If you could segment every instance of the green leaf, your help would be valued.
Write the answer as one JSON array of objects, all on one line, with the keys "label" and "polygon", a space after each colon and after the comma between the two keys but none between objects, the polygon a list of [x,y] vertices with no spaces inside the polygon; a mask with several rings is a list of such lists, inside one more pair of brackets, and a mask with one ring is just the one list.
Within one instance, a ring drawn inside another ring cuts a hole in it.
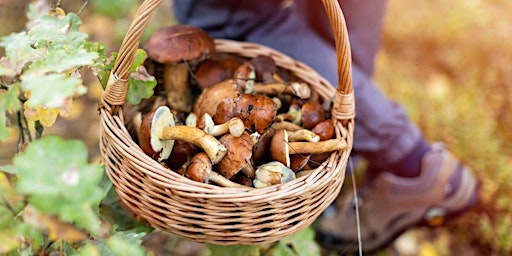
[{"label": "green leaf", "polygon": [[128,102],[135,105],[140,103],[143,98],[150,98],[154,92],[154,87],[158,84],[155,78],[149,75],[143,67],[138,67],[137,72],[131,73],[129,79],[128,88],[126,98]]},{"label": "green leaf", "polygon": [[78,249],[78,255],[83,256],[99,256],[103,254],[100,254],[100,251],[98,247],[91,243],[87,243],[86,245]]},{"label": "green leaf", "polygon": [[88,36],[87,34],[79,31],[79,29],[82,23],[80,18],[75,13],[69,13],[63,17],[44,15],[34,21],[34,25],[29,29],[28,35],[36,48],[46,48],[50,49],[58,47],[63,47],[80,46],[84,43]]},{"label": "green leaf", "polygon": [[234,245],[226,246],[209,244],[208,247],[211,253],[211,255],[209,256],[236,256],[240,255],[251,256],[260,256],[260,247],[256,245]]},{"label": "green leaf", "polygon": [[309,227],[301,231],[283,239],[278,242],[285,246],[277,246],[282,249],[277,255],[289,255],[289,250],[295,254],[290,255],[303,256],[309,256],[320,255],[320,248],[315,240],[315,234],[312,228]]},{"label": "green leaf", "polygon": [[142,255],[140,256],[146,255],[145,249],[142,246],[142,238],[148,233],[142,232],[132,232],[126,231],[128,232],[119,232],[115,233],[112,237],[105,241],[105,243],[114,255]]},{"label": "green leaf", "polygon": [[144,49],[137,49],[136,52],[133,62],[129,69],[129,72],[135,72],[139,67],[143,65],[144,61],[146,60],[147,54]]},{"label": "green leaf", "polygon": [[26,103],[29,107],[35,107],[42,106],[48,108],[57,108],[65,106],[67,98],[84,94],[86,92],[86,88],[82,85],[82,81],[77,78],[67,76],[61,73],[54,73],[43,76],[39,76],[32,74],[22,75],[22,85],[25,90],[30,92],[30,96]]},{"label": "green leaf", "polygon": [[[12,72],[16,74],[20,74],[24,66],[28,63],[36,59],[41,57],[38,51],[31,46],[31,42],[29,37],[26,32],[20,32],[18,33],[14,33],[1,39],[0,46],[5,48],[6,57],[8,58],[10,63],[8,65]],[[8,73],[5,75],[13,75]],[[4,69],[7,65],[5,63]]]},{"label": "green leaf", "polygon": [[13,163],[18,171],[18,179],[15,187],[18,193],[28,196],[28,201],[41,212],[49,215],[56,214],[62,221],[73,222],[95,234],[99,232],[100,222],[96,212],[101,199],[102,193],[98,186],[103,174],[99,166],[87,164],[87,150],[83,142],[76,140],[67,141],[53,135],[31,142],[24,152],[14,157]]},{"label": "green leaf", "polygon": [[11,85],[8,90],[0,92],[0,141],[6,140],[9,136],[9,131],[6,126],[7,124],[7,112],[11,111],[12,112],[20,110],[21,103],[19,99],[20,87],[18,83],[14,83],[16,84]]}]

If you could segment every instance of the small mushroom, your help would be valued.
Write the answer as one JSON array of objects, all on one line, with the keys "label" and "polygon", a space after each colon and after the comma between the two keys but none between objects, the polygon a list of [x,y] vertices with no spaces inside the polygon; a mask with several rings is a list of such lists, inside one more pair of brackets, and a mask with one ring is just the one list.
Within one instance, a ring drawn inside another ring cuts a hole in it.
[{"label": "small mushroom", "polygon": [[193,102],[192,92],[188,84],[189,66],[201,61],[209,54],[215,51],[215,45],[211,36],[200,28],[181,24],[161,28],[154,33],[147,42],[144,47],[150,59],[164,65],[163,78],[164,76],[164,87],[167,93],[167,100],[172,109],[184,112],[189,112],[192,110]]},{"label": "small mushroom", "polygon": [[250,137],[249,133],[245,133],[241,136],[237,137],[230,134],[226,134],[218,140],[227,148],[227,152],[224,158],[218,163],[217,168],[220,174],[228,179],[233,179],[241,170],[248,178],[254,178],[254,171],[251,158],[252,156],[252,150],[253,144]]},{"label": "small mushroom", "polygon": [[224,123],[216,125],[213,120],[211,116],[207,113],[203,114],[197,121],[196,127],[215,137],[223,135],[229,133],[236,137],[240,137],[244,133],[245,129],[244,123],[240,118],[236,117],[231,118],[231,119]]},{"label": "small mushroom", "polygon": [[233,78],[236,83],[240,88],[242,92],[247,93],[251,93],[255,82],[255,71],[253,66],[248,62],[245,62],[239,66],[235,71],[233,77]]},{"label": "small mushroom", "polygon": [[262,165],[258,167],[255,173],[256,176],[253,182],[255,188],[261,188],[273,185],[286,183],[295,179],[295,175],[293,171],[279,162],[274,161]]},{"label": "small mushroom", "polygon": [[181,125],[175,126],[174,118],[169,108],[165,106],[162,106],[149,113],[143,118],[138,136],[140,146],[145,153],[160,161],[167,159],[171,153],[174,145],[174,140],[182,140],[193,144],[203,149],[208,155],[214,164],[218,163],[224,156],[227,150],[216,138],[195,127]]},{"label": "small mushroom", "polygon": [[301,110],[301,114],[302,126],[306,129],[310,130],[315,127],[314,126],[323,121],[326,119],[326,114],[321,104],[315,101],[308,101],[302,106]]},{"label": "small mushroom", "polygon": [[218,124],[226,122],[234,117],[238,117],[243,121],[246,128],[252,131],[255,131],[261,134],[271,126],[276,115],[277,109],[271,98],[263,95],[241,94],[242,95],[227,98],[217,105],[217,109],[215,114],[213,117],[214,122]]},{"label": "small mushroom", "polygon": [[212,170],[212,163],[208,155],[204,152],[200,152],[194,156],[191,160],[189,164],[186,168],[185,175],[191,179],[195,181],[203,183],[207,183],[210,181],[218,185],[225,187],[232,187],[245,188],[245,186],[236,183],[231,181],[220,175]]},{"label": "small mushroom", "polygon": [[317,124],[311,131],[319,135],[321,141],[330,139],[334,137],[335,133],[335,129],[333,123],[334,122],[330,119],[327,119]]},{"label": "small mushroom", "polygon": [[274,135],[272,139],[270,149],[271,155],[273,159],[289,166],[289,155],[298,154],[306,155],[309,154],[318,154],[336,151],[343,149],[347,147],[346,141],[342,138],[338,138],[317,142],[288,142],[288,134],[286,130],[277,130]]},{"label": "small mushroom", "polygon": [[291,105],[286,113],[277,114],[277,115],[275,119],[276,122],[289,121],[294,124],[299,125],[301,124],[301,117],[302,119],[301,113],[301,109],[299,106],[295,105]]},{"label": "small mushroom", "polygon": [[199,148],[195,145],[191,143],[181,140],[175,140],[174,145],[171,152],[170,157],[165,160],[165,164],[166,163],[170,169],[175,170],[179,169],[182,165],[190,161],[192,156],[199,152]]}]

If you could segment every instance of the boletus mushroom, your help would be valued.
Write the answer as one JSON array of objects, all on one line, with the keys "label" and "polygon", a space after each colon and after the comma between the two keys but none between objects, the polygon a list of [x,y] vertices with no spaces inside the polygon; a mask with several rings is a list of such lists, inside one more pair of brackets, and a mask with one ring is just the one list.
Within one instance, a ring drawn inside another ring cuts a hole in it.
[{"label": "boletus mushroom", "polygon": [[191,161],[186,168],[185,175],[189,178],[195,181],[203,183],[209,183],[210,181],[220,186],[227,187],[245,187],[245,186],[238,184],[227,179],[221,175],[217,173],[212,170],[212,163],[208,155],[204,152],[200,152],[192,157]]},{"label": "boletus mushroom", "polygon": [[274,161],[262,165],[258,167],[255,173],[255,178],[253,182],[255,188],[261,188],[273,185],[286,183],[295,179],[295,175],[293,171],[279,162]]},{"label": "boletus mushroom", "polygon": [[225,80],[219,83],[207,88],[203,90],[197,99],[193,107],[193,111],[197,117],[199,117],[206,113],[213,117],[215,114],[218,106],[222,100],[240,95],[239,86],[231,79]]},{"label": "boletus mushroom", "polygon": [[175,140],[182,140],[193,144],[204,150],[210,158],[213,164],[217,163],[226,155],[227,149],[216,138],[195,127],[181,125],[175,126],[174,118],[169,108],[165,106],[162,106],[145,115],[142,121],[138,136],[140,145],[143,151],[150,156],[161,162],[169,157],[173,148]]},{"label": "boletus mushroom", "polygon": [[249,134],[245,133],[238,137],[232,135],[228,133],[220,138],[219,141],[227,148],[227,152],[223,159],[217,164],[217,169],[220,174],[228,179],[233,179],[241,170],[248,178],[254,178],[254,171],[252,161],[252,150],[253,144]]},{"label": "boletus mushroom", "polygon": [[145,44],[144,48],[148,54],[149,58],[156,62],[164,64],[163,77],[164,89],[166,90],[168,103],[172,108],[182,112],[191,112],[193,105],[193,99],[192,92],[188,83],[189,71],[189,67],[204,59],[209,54],[215,51],[215,45],[211,36],[200,28],[181,24],[159,28]]},{"label": "boletus mushroom", "polygon": [[218,124],[227,122],[234,117],[238,117],[243,121],[246,128],[252,131],[255,131],[261,134],[272,125],[277,112],[277,107],[272,99],[264,95],[240,94],[239,96],[231,97],[225,99],[217,105],[217,109],[215,114],[213,117],[214,122]]}]

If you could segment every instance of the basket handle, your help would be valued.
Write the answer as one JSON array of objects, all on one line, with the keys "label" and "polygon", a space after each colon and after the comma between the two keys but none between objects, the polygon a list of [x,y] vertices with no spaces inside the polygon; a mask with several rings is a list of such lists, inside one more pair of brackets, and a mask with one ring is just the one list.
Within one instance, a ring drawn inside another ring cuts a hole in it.
[{"label": "basket handle", "polygon": [[[144,30],[152,15],[162,0],[145,0],[138,9],[122,43],[114,67],[111,72],[107,85],[100,102],[101,107],[108,109],[110,113],[115,113],[119,107],[124,104],[128,85],[129,69],[132,64]],[[337,0],[322,0],[334,34],[335,44],[337,53],[338,67],[338,86],[335,94],[332,112],[334,116],[340,119],[345,120],[354,118],[355,114],[354,108],[354,99],[352,86],[351,65],[351,55],[347,29],[344,17],[341,9]]]}]

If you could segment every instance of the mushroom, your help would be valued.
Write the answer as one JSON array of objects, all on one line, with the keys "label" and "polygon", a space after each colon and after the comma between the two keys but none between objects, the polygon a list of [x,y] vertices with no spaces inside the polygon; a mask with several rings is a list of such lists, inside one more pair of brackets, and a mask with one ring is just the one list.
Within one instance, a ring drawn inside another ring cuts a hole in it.
[{"label": "mushroom", "polygon": [[320,136],[313,132],[309,130],[305,129],[299,129],[301,130],[293,131],[288,131],[288,141],[292,142],[296,141],[300,141],[319,142],[320,140]]},{"label": "mushroom", "polygon": [[148,114],[143,118],[138,136],[140,145],[143,151],[160,162],[168,158],[172,151],[175,140],[182,140],[193,144],[203,149],[209,156],[213,164],[217,163],[225,156],[227,149],[216,138],[195,127],[181,125],[175,126],[174,118],[169,108],[165,106],[161,106]]},{"label": "mushroom", "polygon": [[199,117],[206,113],[213,117],[215,115],[218,104],[224,99],[236,96],[240,94],[239,88],[232,78],[221,82],[205,89],[202,92],[197,99],[194,105],[193,112]]},{"label": "mushroom", "polygon": [[256,80],[265,84],[278,82],[283,81],[276,72],[278,70],[274,60],[271,56],[265,55],[258,55],[250,60],[249,63],[254,67]]},{"label": "mushroom", "polygon": [[193,157],[190,162],[186,168],[185,175],[191,179],[195,181],[203,183],[207,183],[210,181],[218,185],[225,187],[234,187],[245,188],[245,186],[236,183],[231,181],[220,175],[212,170],[212,163],[208,155],[204,152],[200,152]]},{"label": "mushroom", "polygon": [[179,169],[182,165],[190,161],[192,156],[199,152],[199,148],[195,145],[191,143],[181,140],[175,140],[174,145],[171,152],[170,157],[165,160],[165,164],[166,163],[170,169],[175,170]]},{"label": "mushroom", "polygon": [[209,87],[228,79],[232,78],[234,74],[236,69],[240,66],[240,62],[236,59],[230,55],[226,55],[220,56],[217,54],[203,61],[198,65],[194,74],[199,88],[203,90]]},{"label": "mushroom", "polygon": [[275,130],[272,128],[268,128],[264,133],[259,136],[253,146],[252,150],[253,154],[252,158],[256,166],[266,161],[270,155],[269,153],[270,143],[274,134]]},{"label": "mushroom", "polygon": [[310,158],[310,155],[295,154],[290,156],[290,169],[296,173],[301,170],[307,165]]},{"label": "mushroom", "polygon": [[227,98],[217,105],[217,109],[215,114],[213,117],[214,122],[218,124],[226,122],[234,117],[238,117],[243,121],[246,128],[252,131],[255,131],[261,134],[270,127],[276,115],[277,109],[271,98],[263,95],[241,94],[242,95]]},{"label": "mushroom", "polygon": [[286,183],[295,179],[295,175],[293,171],[279,162],[274,161],[262,165],[258,167],[255,173],[255,178],[253,182],[255,188],[261,188],[273,185]]},{"label": "mushroom", "polygon": [[314,126],[323,121],[326,119],[326,114],[321,104],[316,101],[308,101],[302,106],[301,111],[302,118],[301,119],[303,128],[310,130],[315,127]]},{"label": "mushroom", "polygon": [[193,102],[192,92],[188,83],[189,66],[201,61],[209,54],[215,51],[215,45],[211,36],[200,28],[179,24],[177,25],[163,27],[155,32],[146,43],[144,47],[150,59],[164,65],[163,78],[164,87],[167,93],[167,100],[172,109],[184,112],[189,112],[192,110]]},{"label": "mushroom", "polygon": [[253,66],[248,62],[245,62],[239,66],[235,71],[233,77],[236,83],[244,93],[251,93],[255,82],[255,71]]},{"label": "mushroom", "polygon": [[226,134],[218,140],[227,148],[227,152],[223,159],[218,163],[217,168],[220,174],[228,179],[233,179],[241,170],[248,178],[254,178],[254,171],[251,158],[252,156],[252,150],[253,144],[250,137],[249,133],[245,133],[241,136],[237,137],[230,134]]},{"label": "mushroom", "polygon": [[264,94],[270,96],[282,94],[287,94],[294,95],[302,99],[306,99],[310,97],[311,93],[311,90],[308,84],[300,82],[293,82],[286,84],[277,82],[275,83],[266,84],[260,83],[254,83],[251,90],[246,89],[246,93]]},{"label": "mushroom", "polygon": [[274,135],[271,142],[270,149],[271,155],[273,159],[289,166],[290,160],[288,155],[299,154],[318,154],[336,151],[343,149],[347,147],[346,141],[342,138],[338,138],[317,142],[288,142],[288,132],[285,130],[277,130]]},{"label": "mushroom", "polygon": [[282,113],[277,115],[275,119],[276,122],[287,121],[289,121],[294,124],[299,125],[301,124],[301,117],[302,119],[301,112],[301,108],[297,105],[291,105],[286,113]]},{"label": "mushroom", "polygon": [[271,127],[272,128],[276,130],[285,129],[283,130],[292,131],[297,131],[303,129],[301,126],[297,125],[287,121],[282,121],[280,122],[274,122]]},{"label": "mushroom", "polygon": [[244,123],[240,118],[236,117],[232,118],[226,122],[218,125],[215,124],[212,118],[208,113],[204,113],[197,121],[196,127],[215,137],[224,135],[229,132],[231,134],[236,137],[240,137],[244,133],[245,129]]},{"label": "mushroom", "polygon": [[318,135],[319,135],[321,141],[330,139],[334,137],[335,133],[335,129],[333,123],[334,122],[330,119],[327,119],[317,124],[311,131]]}]

